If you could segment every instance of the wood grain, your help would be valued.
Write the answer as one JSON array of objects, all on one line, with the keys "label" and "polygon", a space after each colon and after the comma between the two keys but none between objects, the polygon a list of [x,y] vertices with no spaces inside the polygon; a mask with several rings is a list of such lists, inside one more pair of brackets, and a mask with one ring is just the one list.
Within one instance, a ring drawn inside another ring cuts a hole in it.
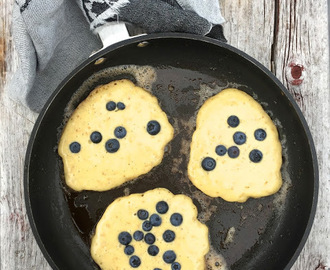
[{"label": "wood grain", "polygon": [[[327,134],[330,130],[330,102],[329,79],[329,44],[327,24],[328,19],[327,15],[325,1],[291,1],[287,0],[281,2],[279,9],[279,28],[277,40],[278,40],[274,55],[276,66],[275,72],[277,77],[282,81],[294,97],[301,109],[308,123],[314,139],[318,158],[320,175],[320,183],[318,207],[314,224],[309,238],[299,259],[296,263],[294,269],[315,269],[320,263],[330,268],[330,205],[329,201],[330,193],[330,167],[329,163],[330,147],[330,141]],[[302,69],[301,77],[294,79],[292,75],[294,66],[297,70]]]},{"label": "wood grain", "polygon": [[0,269],[13,269],[17,270],[40,269],[51,269],[41,252],[35,240],[30,227],[26,213],[24,199],[23,176],[24,161],[25,153],[31,130],[36,119],[37,115],[26,108],[9,99],[6,90],[5,85],[15,69],[18,65],[18,61],[14,50],[10,31],[12,8],[13,1],[9,0],[2,0],[0,3],[0,38],[2,46],[0,55],[5,53],[4,62],[0,62],[0,170],[0,241],[1,245],[0,250]]},{"label": "wood grain", "polygon": [[4,3],[0,3],[1,13],[1,18],[4,18],[0,20],[0,88],[3,89],[4,85],[5,72],[6,64],[5,60],[6,50],[6,42],[5,35],[7,35],[6,18],[5,14]]},{"label": "wood grain", "polygon": [[[303,113],[309,125],[314,138],[319,162],[320,176],[320,189],[318,207],[314,224],[309,238],[301,254],[292,269],[299,270],[330,269],[330,153],[330,142],[328,135],[330,127],[329,60],[329,47],[327,8],[327,0],[316,1],[308,0],[297,1],[293,0],[261,0],[257,1],[245,0],[220,0],[222,12],[227,21],[224,25],[225,33],[229,44],[240,49],[255,58],[272,71],[284,84],[295,98]],[[18,64],[11,38],[10,26],[13,0],[1,0],[0,5],[0,208],[0,240],[1,244],[0,253],[0,269],[50,269],[34,238],[27,219],[24,201],[23,179],[24,157],[30,133],[37,116],[28,109],[9,99],[6,90],[5,83],[11,76]]]}]

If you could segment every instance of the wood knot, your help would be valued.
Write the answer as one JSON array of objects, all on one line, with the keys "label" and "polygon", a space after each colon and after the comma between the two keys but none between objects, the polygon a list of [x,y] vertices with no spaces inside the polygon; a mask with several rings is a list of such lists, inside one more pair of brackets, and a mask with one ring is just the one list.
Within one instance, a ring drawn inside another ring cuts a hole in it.
[{"label": "wood knot", "polygon": [[304,74],[305,69],[303,65],[295,62],[290,62],[290,63],[286,69],[286,77],[289,83],[292,85],[298,86],[301,85],[304,79]]},{"label": "wood knot", "polygon": [[299,65],[293,65],[295,66],[291,67],[291,74],[294,79],[299,79],[302,75],[303,67]]},{"label": "wood knot", "polygon": [[315,270],[326,270],[326,266],[321,263],[319,263],[317,267],[316,266]]}]

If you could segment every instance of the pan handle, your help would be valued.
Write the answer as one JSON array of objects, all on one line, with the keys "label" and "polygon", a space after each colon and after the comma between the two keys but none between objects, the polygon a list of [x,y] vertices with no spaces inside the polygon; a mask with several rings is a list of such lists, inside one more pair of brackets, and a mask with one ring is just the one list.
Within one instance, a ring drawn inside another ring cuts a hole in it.
[{"label": "pan handle", "polygon": [[100,27],[99,26],[98,32],[97,32],[102,42],[103,46],[100,50],[93,52],[90,56],[94,55],[98,52],[103,50],[111,45],[116,43],[130,38],[133,36],[141,35],[145,35],[145,34],[142,29],[138,28],[136,28],[132,31],[129,32],[125,23],[123,22],[112,22]]}]

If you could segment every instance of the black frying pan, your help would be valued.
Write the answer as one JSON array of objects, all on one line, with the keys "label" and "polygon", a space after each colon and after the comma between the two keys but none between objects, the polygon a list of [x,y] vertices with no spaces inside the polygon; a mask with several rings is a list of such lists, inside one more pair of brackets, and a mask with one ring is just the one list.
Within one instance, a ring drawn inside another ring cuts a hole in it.
[{"label": "black frying pan", "polygon": [[[316,155],[311,135],[301,112],[292,97],[281,83],[263,66],[242,52],[230,46],[208,38],[185,34],[155,34],[135,38],[115,44],[87,60],[65,79],[49,100],[39,116],[32,133],[27,152],[25,166],[25,195],[27,211],[33,232],[44,255],[53,269],[98,269],[89,253],[90,237],[97,222],[105,209],[113,200],[126,192],[137,193],[158,187],[164,187],[176,194],[183,193],[191,197],[199,210],[199,217],[209,226],[211,246],[223,256],[231,269],[290,269],[300,252],[310,232],[316,208],[318,189],[318,171]],[[148,174],[135,181],[106,192],[73,192],[64,185],[62,163],[57,153],[57,146],[61,132],[66,120],[65,111],[68,106],[76,107],[97,84],[103,84],[115,79],[126,78],[137,80],[128,72],[99,76],[83,87],[78,94],[73,95],[86,80],[99,71],[117,66],[134,64],[139,66],[148,65],[154,68],[158,76],[152,88],[153,94],[159,99],[162,108],[176,128],[174,140],[170,144],[162,163]],[[250,199],[245,203],[230,203],[218,198],[207,197],[197,190],[188,180],[186,169],[189,156],[189,144],[194,127],[194,117],[200,106],[198,101],[215,94],[222,88],[235,87],[248,93],[261,103],[276,124],[283,147],[283,170],[284,185],[276,195],[258,199]],[[233,241],[228,241],[228,232],[235,228]],[[99,64],[94,63],[102,57],[106,60]]]}]

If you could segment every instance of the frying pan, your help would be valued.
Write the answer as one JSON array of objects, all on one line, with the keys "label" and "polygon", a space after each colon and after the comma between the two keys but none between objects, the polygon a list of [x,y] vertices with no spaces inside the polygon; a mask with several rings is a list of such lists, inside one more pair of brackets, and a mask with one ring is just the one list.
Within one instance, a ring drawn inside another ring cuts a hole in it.
[{"label": "frying pan", "polygon": [[[158,187],[164,187],[176,194],[182,193],[191,197],[198,209],[200,218],[209,227],[211,248],[223,256],[229,269],[290,269],[301,251],[310,231],[316,209],[318,190],[318,171],[317,160],[312,138],[304,117],[292,97],[281,83],[262,65],[244,53],[228,45],[209,38],[187,34],[163,33],[138,37],[115,44],[96,54],[82,64],[63,81],[48,101],[37,120],[32,132],[26,155],[24,184],[27,212],[35,238],[51,267],[55,269],[99,269],[92,259],[89,252],[90,238],[97,222],[106,208],[115,198],[123,196],[128,193],[139,193]],[[169,145],[162,163],[150,172],[127,184],[106,192],[95,192],[91,191],[75,192],[66,187],[63,178],[63,164],[57,152],[57,146],[64,125],[70,113],[88,94],[95,86],[120,78],[128,78],[137,84],[138,79],[127,71],[131,65],[152,67],[156,74],[151,90],[158,99],[162,108],[167,114],[176,131],[174,139]],[[189,156],[189,144],[194,128],[196,114],[204,100],[226,87],[236,87],[253,96],[264,108],[271,117],[277,127],[283,148],[283,159],[282,174],[284,183],[280,191],[274,195],[258,199],[250,199],[244,203],[230,203],[218,198],[211,198],[203,194],[189,182],[186,169]],[[122,67],[122,72],[113,73],[106,71],[118,66]],[[213,270],[219,267],[212,265]]]}]

